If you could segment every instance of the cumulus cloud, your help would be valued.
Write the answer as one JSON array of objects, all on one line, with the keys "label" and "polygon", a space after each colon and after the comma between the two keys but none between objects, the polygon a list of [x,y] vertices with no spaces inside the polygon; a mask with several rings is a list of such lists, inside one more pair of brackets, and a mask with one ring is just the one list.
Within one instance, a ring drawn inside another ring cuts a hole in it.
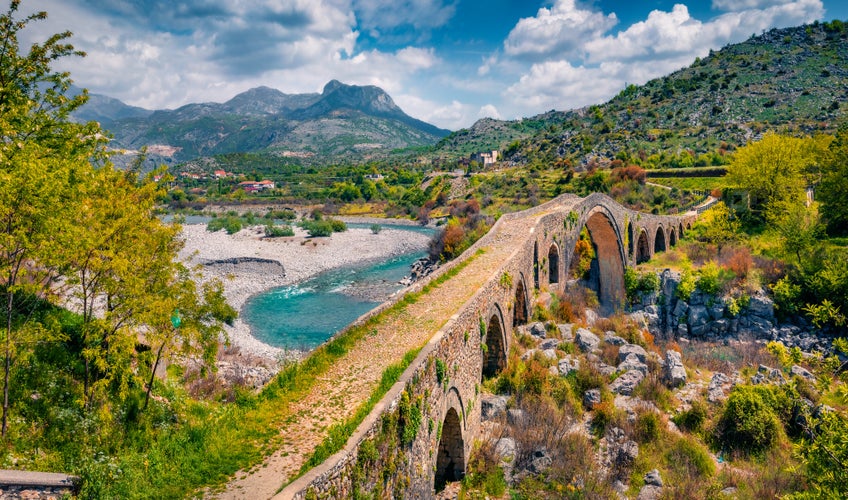
[{"label": "cumulus cloud", "polygon": [[784,3],[759,10],[748,10],[723,14],[707,22],[702,22],[691,17],[686,5],[676,4],[671,12],[652,11],[646,20],[635,24],[614,36],[607,36],[586,42],[586,47],[589,62],[616,60],[642,60],[649,59],[653,62],[661,62],[664,57],[676,57],[687,54],[691,59],[704,55],[708,50],[744,40],[753,33],[757,33],[770,27],[790,26],[812,21],[823,15],[823,6],[820,0],[799,0],[789,3]]},{"label": "cumulus cloud", "polygon": [[582,40],[596,37],[609,30],[618,22],[615,14],[605,15],[601,12],[578,6],[574,0],[558,0],[552,8],[540,8],[535,17],[521,19],[511,31],[504,44],[505,54],[515,57],[529,56],[534,57],[542,57],[554,54],[573,53],[580,45]]},{"label": "cumulus cloud", "polygon": [[491,104],[487,104],[481,107],[477,115],[478,118],[486,118],[503,119],[503,117],[495,106]]},{"label": "cumulus cloud", "polygon": [[531,65],[504,94],[507,109],[531,109],[536,112],[552,109],[567,109],[603,102],[612,97],[628,83],[641,84],[689,65],[697,57],[703,57],[712,49],[747,39],[752,34],[774,27],[786,27],[810,22],[821,17],[824,12],[821,0],[770,1],[766,0],[715,0],[714,5],[733,10],[706,21],[692,18],[686,5],[676,4],[670,12],[653,10],[644,21],[638,22],[615,34],[590,36],[565,56],[552,55]]},{"label": "cumulus cloud", "polygon": [[259,0],[251,2],[231,2],[223,0],[191,0],[175,4],[161,0],[119,1],[107,0],[46,0],[37,8],[49,11],[49,20],[26,31],[31,40],[42,40],[53,33],[70,29],[75,33],[72,42],[89,55],[82,60],[65,60],[58,62],[58,69],[68,69],[78,84],[134,105],[155,109],[176,107],[189,102],[224,101],[251,87],[266,85],[291,93],[319,91],[330,78],[361,85],[377,85],[390,92],[402,92],[411,76],[439,65],[441,61],[430,48],[407,47],[389,52],[379,50],[357,51],[358,30],[349,0]]}]

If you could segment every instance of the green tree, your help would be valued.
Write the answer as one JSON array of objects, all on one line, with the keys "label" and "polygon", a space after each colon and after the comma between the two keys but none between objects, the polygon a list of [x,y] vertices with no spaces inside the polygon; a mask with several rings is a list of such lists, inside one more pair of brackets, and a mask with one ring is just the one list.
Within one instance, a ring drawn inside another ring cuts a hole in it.
[{"label": "green tree", "polygon": [[[0,276],[5,324],[1,334],[4,379],[3,393],[2,435],[6,437],[8,425],[10,372],[20,349],[25,348],[27,332],[34,331],[27,327],[26,298],[45,296],[60,264],[57,260],[60,237],[80,200],[77,187],[92,169],[90,159],[101,150],[97,124],[80,125],[69,122],[69,113],[84,103],[88,97],[85,92],[75,97],[67,95],[71,82],[68,74],[51,70],[50,64],[59,58],[84,55],[65,42],[70,36],[69,32],[53,35],[43,42],[33,44],[28,51],[22,51],[18,41],[18,34],[34,22],[46,19],[47,14],[41,11],[18,20],[19,0],[12,0],[7,11],[0,16]],[[45,340],[43,331],[38,331],[39,340]]]},{"label": "green tree", "polygon": [[693,232],[696,238],[702,241],[716,244],[719,255],[724,246],[739,239],[740,235],[740,222],[723,202],[719,202],[706,211],[705,211],[693,227]]},{"label": "green tree", "polygon": [[808,205],[803,202],[788,200],[780,200],[771,204],[770,208],[767,214],[767,220],[780,239],[783,250],[786,254],[795,258],[798,266],[802,266],[802,256],[810,254],[810,250],[817,245],[819,240],[824,234],[824,228],[820,222],[817,204]]},{"label": "green tree", "polygon": [[767,132],[760,141],[748,144],[737,151],[734,159],[728,168],[727,180],[729,184],[748,192],[752,210],[767,210],[772,203],[803,200],[805,196],[805,188],[810,176],[815,174],[827,147],[827,141],[813,138],[796,138]]},{"label": "green tree", "polygon": [[821,205],[821,214],[830,234],[843,236],[848,235],[848,126],[844,126],[838,132],[835,139],[830,145],[827,157],[823,164],[821,182],[816,191],[816,197]]}]

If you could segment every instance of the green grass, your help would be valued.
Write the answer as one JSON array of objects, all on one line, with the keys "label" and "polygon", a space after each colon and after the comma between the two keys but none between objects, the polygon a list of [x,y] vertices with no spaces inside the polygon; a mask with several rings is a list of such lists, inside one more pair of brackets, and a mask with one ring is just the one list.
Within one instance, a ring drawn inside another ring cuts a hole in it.
[{"label": "green grass", "polygon": [[699,191],[710,191],[727,187],[727,180],[723,177],[704,177],[674,178],[669,177],[667,178],[652,178],[648,180],[653,183],[682,190]]},{"label": "green grass", "polygon": [[[317,379],[382,322],[403,312],[405,308],[453,277],[484,252],[481,250],[423,287],[420,292],[408,293],[398,302],[362,324],[349,329],[315,350],[304,361],[286,366],[258,395],[246,394],[233,404],[193,400],[180,385],[169,383],[159,392],[169,401],[153,404],[170,406],[176,420],[141,430],[99,429],[105,435],[114,432],[128,434],[117,448],[89,453],[84,457],[68,452],[69,458],[51,457],[47,467],[68,470],[83,477],[82,498],[183,498],[204,487],[222,485],[236,472],[256,464],[273,451],[285,436],[280,435],[279,428],[296,418],[288,413],[289,404],[311,392]],[[350,434],[394,383],[406,367],[414,360],[417,350],[413,350],[383,373],[382,380],[369,399],[349,421],[331,428],[331,437],[317,449],[310,463],[320,462],[345,443]]]}]

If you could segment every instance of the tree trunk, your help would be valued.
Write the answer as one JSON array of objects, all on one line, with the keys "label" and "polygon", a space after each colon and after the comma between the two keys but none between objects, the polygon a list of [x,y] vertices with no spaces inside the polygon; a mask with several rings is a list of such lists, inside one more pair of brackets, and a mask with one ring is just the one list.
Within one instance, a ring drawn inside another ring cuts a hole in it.
[{"label": "tree trunk", "polygon": [[152,389],[152,385],[155,377],[155,373],[161,358],[161,355],[166,344],[164,341],[157,352],[156,360],[151,369],[151,377],[150,377],[146,393],[145,404],[144,402],[143,410],[147,409]]}]

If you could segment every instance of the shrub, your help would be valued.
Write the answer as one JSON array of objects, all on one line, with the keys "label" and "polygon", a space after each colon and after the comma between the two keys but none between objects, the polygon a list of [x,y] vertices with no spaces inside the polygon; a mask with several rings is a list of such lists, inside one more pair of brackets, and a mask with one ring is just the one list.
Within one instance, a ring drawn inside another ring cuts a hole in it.
[{"label": "shrub", "polygon": [[695,400],[689,409],[681,412],[672,418],[672,421],[681,429],[688,432],[697,433],[702,429],[707,417],[707,408],[702,400]]},{"label": "shrub", "polygon": [[661,376],[657,371],[651,373],[640,382],[636,387],[633,394],[640,397],[645,400],[654,402],[660,409],[667,410],[671,407],[672,397],[670,390],[665,385],[662,381]]},{"label": "shrub", "polygon": [[684,301],[688,301],[692,293],[696,287],[696,281],[695,277],[690,269],[684,269],[681,275],[680,282],[676,290],[675,294],[677,298]]},{"label": "shrub", "polygon": [[757,454],[773,447],[779,438],[781,426],[775,411],[763,397],[762,392],[751,386],[736,386],[731,392],[717,426],[718,440],[722,447],[726,449],[739,451],[746,454]]},{"label": "shrub", "polygon": [[266,225],[265,228],[265,237],[269,238],[284,237],[289,237],[294,236],[294,231],[292,227],[287,225],[278,226],[270,225]]},{"label": "shrub", "polygon": [[701,290],[705,294],[714,296],[721,292],[725,284],[732,278],[729,272],[725,271],[717,265],[714,261],[710,261],[701,268],[699,274],[697,281],[697,288]]},{"label": "shrub", "polygon": [[634,426],[634,436],[637,442],[642,443],[646,443],[655,441],[659,438],[663,424],[662,420],[659,414],[651,410],[647,410],[638,414]]},{"label": "shrub", "polygon": [[607,400],[595,405],[593,412],[593,417],[591,423],[591,427],[594,434],[599,437],[604,435],[608,426],[617,423],[622,417],[622,412],[615,407],[613,401]]},{"label": "shrub", "polygon": [[331,225],[332,231],[333,232],[343,232],[347,231],[347,227],[345,223],[343,221],[335,219],[328,219]]},{"label": "shrub", "polygon": [[715,474],[715,465],[706,448],[694,438],[690,437],[681,437],[675,441],[666,453],[666,459],[673,469],[681,473],[682,476],[709,477]]},{"label": "shrub", "polygon": [[370,227],[372,234],[379,234],[383,228],[379,225],[381,224],[373,223]]},{"label": "shrub", "polygon": [[797,314],[799,310],[798,304],[800,301],[801,287],[793,282],[789,277],[783,277],[771,286],[774,298],[775,311],[778,317],[782,319],[786,319],[790,316]]},{"label": "shrub", "polygon": [[333,232],[333,226],[331,222],[324,220],[317,220],[315,221],[305,221],[301,223],[301,227],[306,230],[310,237],[329,237]]},{"label": "shrub", "polygon": [[223,229],[229,234],[231,235],[236,233],[242,229],[242,222],[240,218],[236,216],[228,216],[224,217],[213,218],[207,225],[207,230],[211,232],[216,232]]}]

